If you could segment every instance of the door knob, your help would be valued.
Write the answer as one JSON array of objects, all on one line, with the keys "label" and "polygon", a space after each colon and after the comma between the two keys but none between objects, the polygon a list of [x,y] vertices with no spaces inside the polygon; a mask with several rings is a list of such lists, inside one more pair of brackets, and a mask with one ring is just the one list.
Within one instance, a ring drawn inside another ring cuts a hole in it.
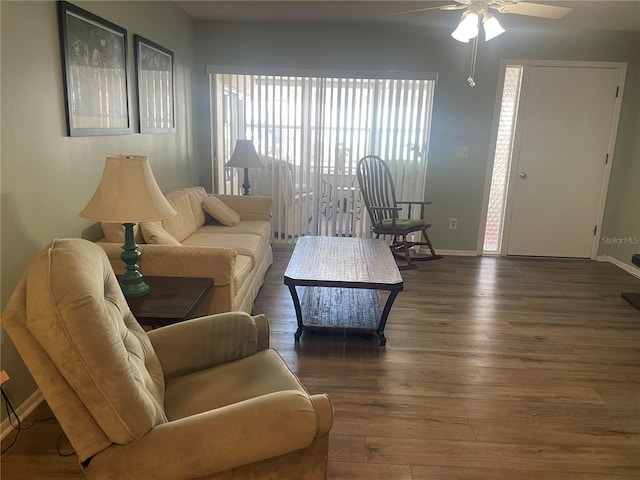
[{"label": "door knob", "polygon": [[528,177],[526,172],[521,172],[518,174],[519,178],[523,179],[527,179],[527,177]]}]

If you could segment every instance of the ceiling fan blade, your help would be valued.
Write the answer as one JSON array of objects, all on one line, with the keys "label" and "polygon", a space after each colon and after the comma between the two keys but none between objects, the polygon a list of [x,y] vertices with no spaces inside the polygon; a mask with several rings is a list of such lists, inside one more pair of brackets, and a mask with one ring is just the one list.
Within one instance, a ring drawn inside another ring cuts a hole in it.
[{"label": "ceiling fan blade", "polygon": [[430,7],[413,10],[391,13],[387,15],[389,16],[401,15],[405,14],[425,11],[432,10],[457,10],[467,8],[467,5],[457,4],[452,4],[436,7]]},{"label": "ceiling fan blade", "polygon": [[514,14],[555,19],[561,18],[572,10],[571,8],[525,2],[517,2],[498,7],[497,10],[502,13]]}]

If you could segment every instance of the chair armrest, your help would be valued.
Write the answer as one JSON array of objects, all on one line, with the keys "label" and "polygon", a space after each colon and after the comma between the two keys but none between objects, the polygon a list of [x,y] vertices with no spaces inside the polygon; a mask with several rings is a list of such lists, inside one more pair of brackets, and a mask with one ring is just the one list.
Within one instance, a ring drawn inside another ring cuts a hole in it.
[{"label": "chair armrest", "polygon": [[114,445],[94,457],[85,472],[89,478],[125,478],[150,479],[169,478],[177,480],[200,478],[248,464],[283,455],[308,447],[318,434],[317,427],[319,423],[313,401],[301,391],[289,390],[267,394],[196,415],[158,425],[137,441],[124,445]]},{"label": "chair armrest", "polygon": [[272,214],[272,197],[262,196],[228,195],[216,194],[215,197],[219,199],[235,211],[240,215],[241,220],[261,220],[271,222]]},{"label": "chair armrest", "polygon": [[400,204],[411,204],[424,205],[428,205],[432,204],[432,201],[398,201],[395,203]]},{"label": "chair armrest", "polygon": [[243,312],[229,312],[188,320],[147,332],[164,372],[166,378],[182,375],[252,355],[269,342],[263,338],[268,334],[267,320],[265,316],[253,317]]},{"label": "chair armrest", "polygon": [[[156,276],[167,276],[209,278],[214,279],[214,286],[220,286],[229,285],[233,283],[237,253],[236,249],[219,247],[178,246],[147,244],[142,244],[138,246],[141,253],[139,268],[143,275]],[[105,250],[115,272],[120,275],[124,270],[124,264],[120,258],[122,252],[121,245],[114,243],[107,243],[97,242]]]},{"label": "chair armrest", "polygon": [[411,209],[412,205],[420,205],[420,219],[424,219],[424,209],[425,205],[429,205],[433,203],[430,201],[397,201],[396,204],[401,204],[408,205],[408,217],[411,218]]}]

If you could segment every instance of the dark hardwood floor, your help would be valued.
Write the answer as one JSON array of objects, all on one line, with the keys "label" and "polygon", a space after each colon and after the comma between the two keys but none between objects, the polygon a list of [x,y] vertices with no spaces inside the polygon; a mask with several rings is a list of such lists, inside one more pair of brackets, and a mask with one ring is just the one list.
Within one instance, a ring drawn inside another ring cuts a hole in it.
[{"label": "dark hardwood floor", "polygon": [[[268,314],[271,325],[271,346],[279,351],[311,393],[327,392],[334,402],[335,422],[330,438],[329,479],[404,480],[440,479],[595,480],[640,478],[640,313],[619,296],[622,291],[640,291],[640,281],[611,264],[575,260],[469,257],[448,257],[440,261],[423,263],[415,270],[402,272],[406,287],[396,300],[386,328],[387,346],[379,347],[375,336],[306,332],[298,345],[294,341],[296,322],[291,299],[282,279],[291,248],[276,246],[275,260],[256,302],[255,311]],[[21,433],[15,446],[2,457],[2,479],[26,479],[82,478],[74,457],[59,457],[55,450],[60,428],[52,419]],[[30,419],[49,416],[45,405],[34,412]]]}]

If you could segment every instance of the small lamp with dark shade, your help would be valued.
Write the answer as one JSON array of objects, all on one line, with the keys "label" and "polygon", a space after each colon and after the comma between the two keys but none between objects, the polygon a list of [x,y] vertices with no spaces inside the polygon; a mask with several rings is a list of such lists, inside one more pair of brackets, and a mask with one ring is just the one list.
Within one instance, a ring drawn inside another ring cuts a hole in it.
[{"label": "small lamp with dark shade", "polygon": [[248,172],[248,168],[263,168],[264,164],[258,155],[251,140],[246,140],[237,140],[235,148],[230,159],[225,166],[231,167],[242,168],[244,169],[244,180],[243,185],[244,195],[250,195],[250,186]]}]

